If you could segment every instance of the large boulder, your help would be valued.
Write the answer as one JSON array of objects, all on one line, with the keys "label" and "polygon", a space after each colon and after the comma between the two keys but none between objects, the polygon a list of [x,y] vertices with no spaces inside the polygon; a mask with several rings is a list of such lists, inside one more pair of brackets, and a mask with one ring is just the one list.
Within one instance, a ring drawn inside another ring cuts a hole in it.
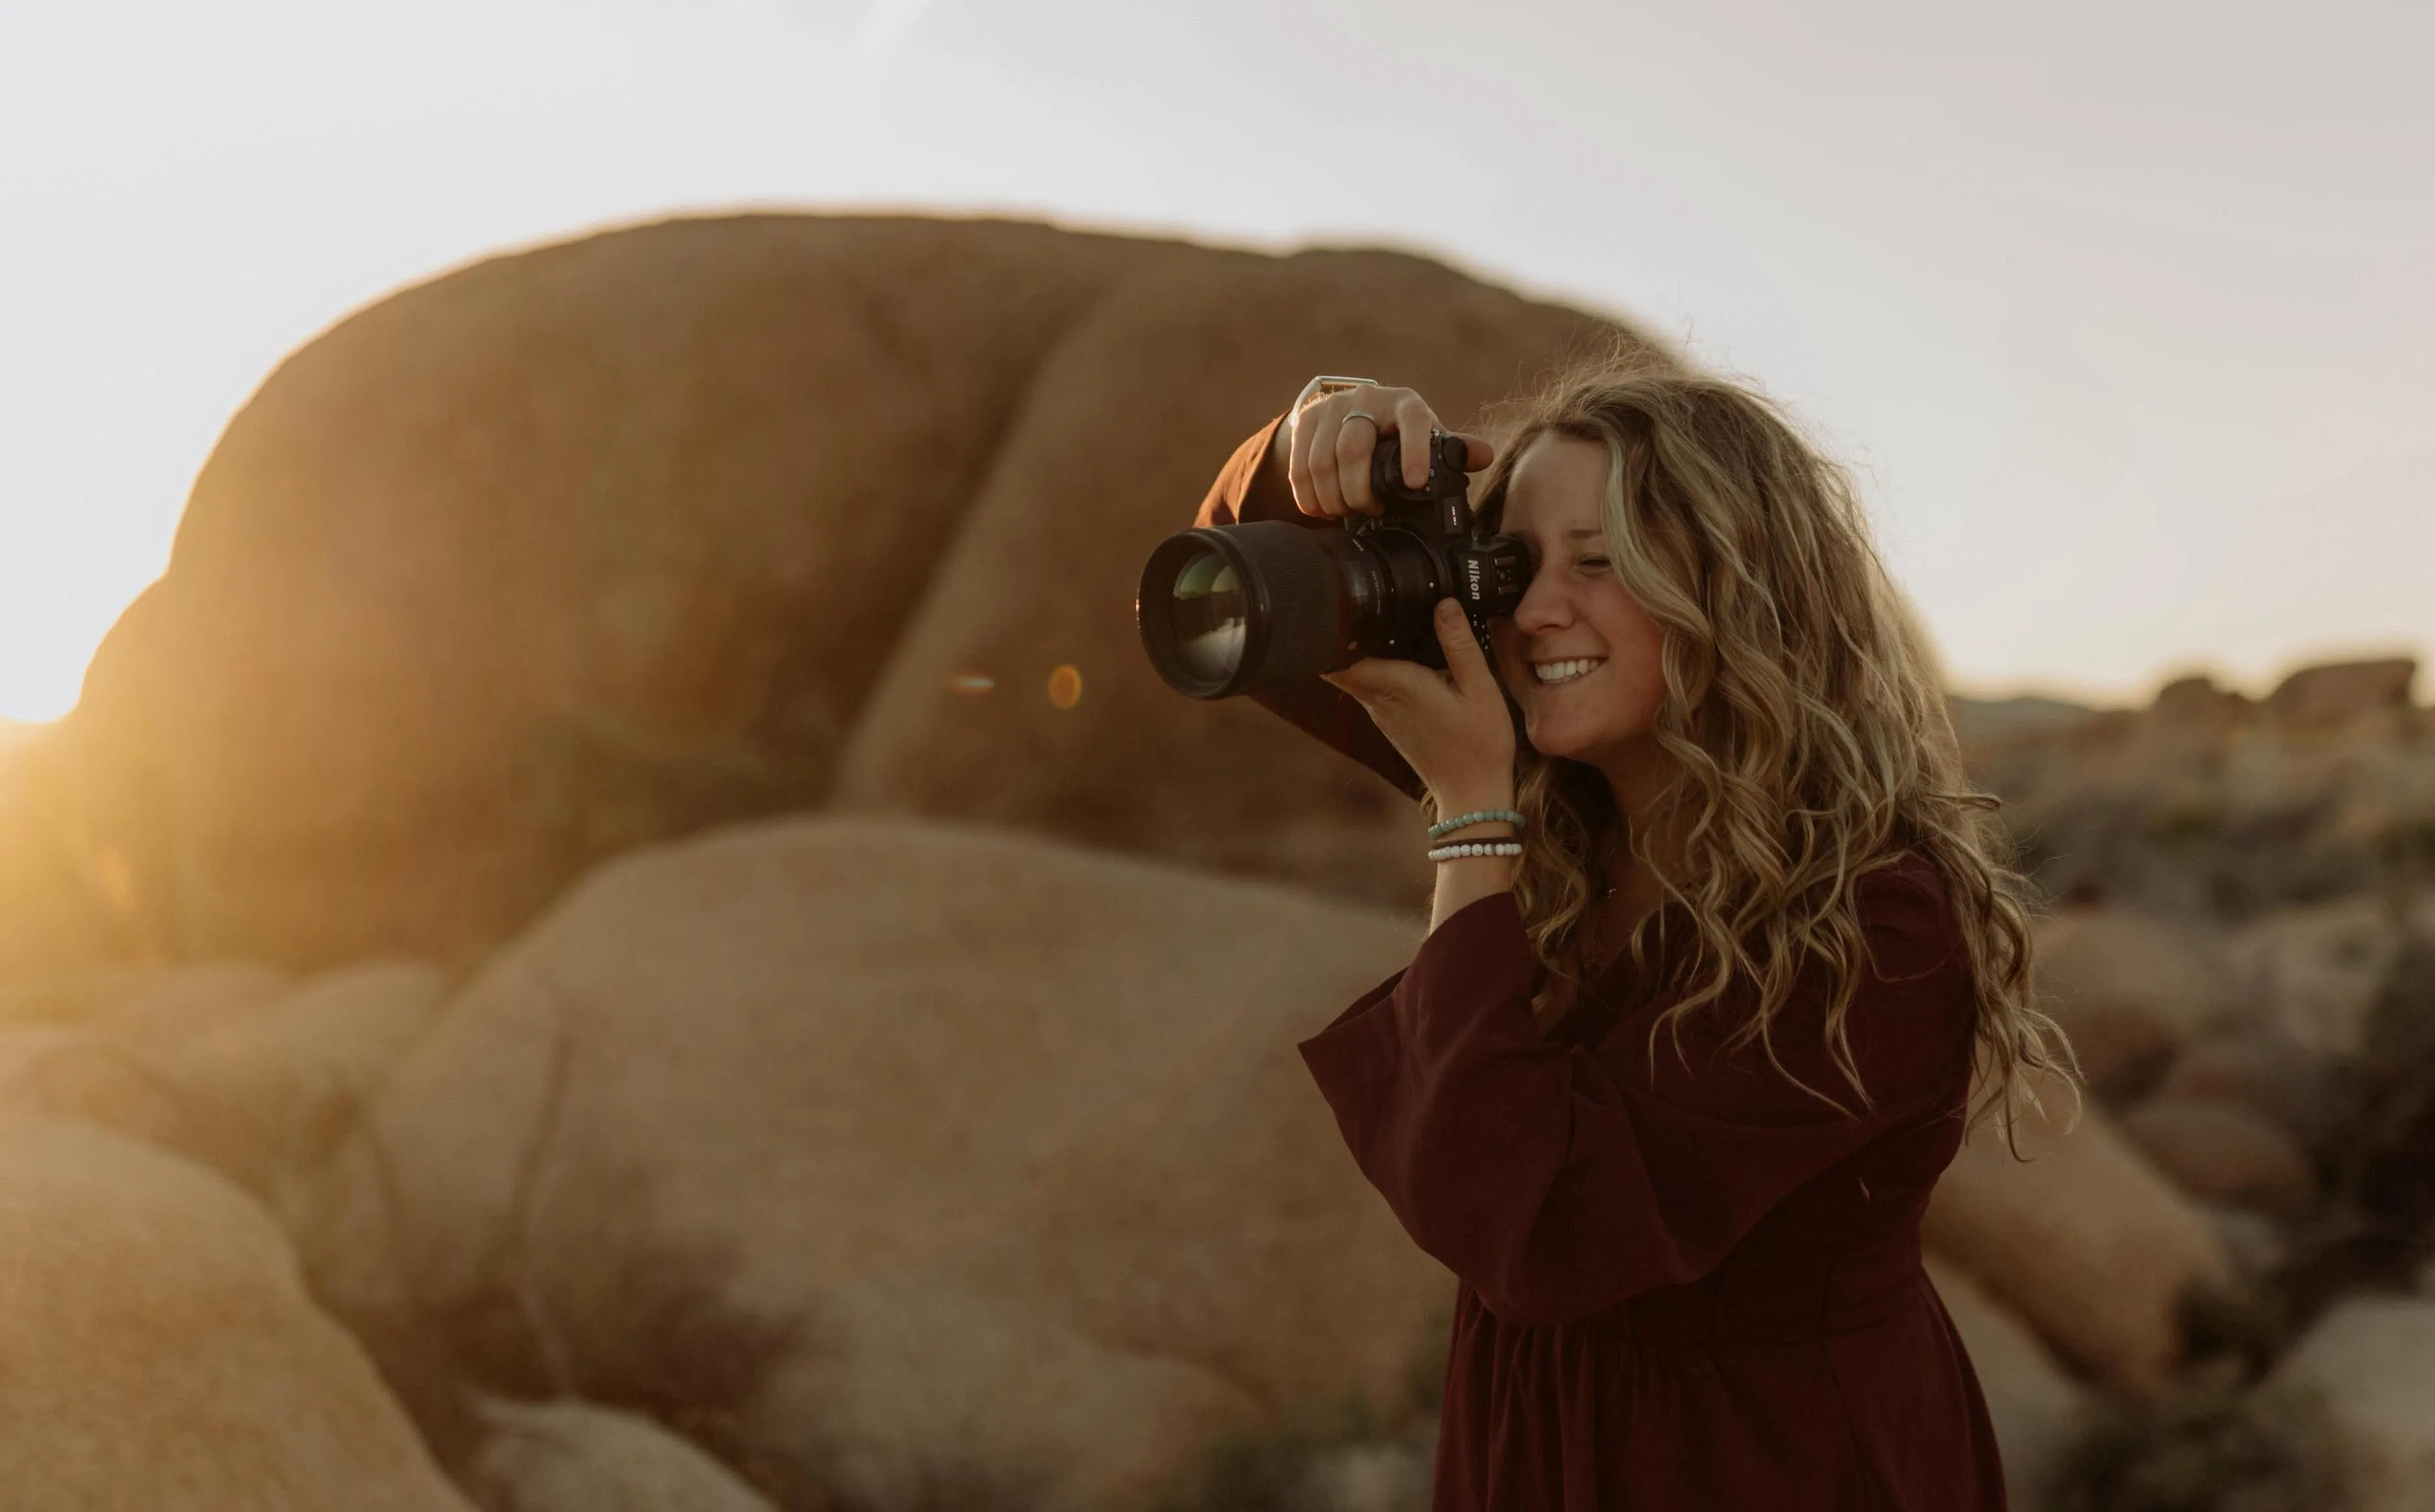
[{"label": "large boulder", "polygon": [[2398,918],[2391,900],[2360,895],[2272,912],[2247,923],[2227,935],[2226,955],[2248,1000],[2243,1014],[2297,1048],[2320,1057],[2348,1057],[2364,1049],[2369,1015],[2403,947],[2413,913],[2420,929],[2435,929],[2435,897],[2423,899]]},{"label": "large boulder", "polygon": [[2108,1383],[2135,1392],[2161,1391],[2181,1358],[2181,1312],[2193,1290],[2226,1287],[2234,1274],[2221,1239],[2201,1210],[2156,1170],[2093,1103],[2071,1120],[2068,1092],[2047,1087],[2045,1111],[2023,1110],[2010,1144],[1994,1120],[1976,1129],[1931,1195],[1923,1231],[1930,1247],[1968,1272],[2063,1353]]},{"label": "large boulder", "polygon": [[2421,930],[2405,937],[2363,1017],[2359,1050],[2344,1069],[2342,1117],[2320,1147],[2329,1198],[2300,1235],[2283,1283],[2302,1317],[2345,1291],[2423,1285],[2435,1277],[2435,930]]},{"label": "large boulder", "polygon": [[2183,1044],[2227,1009],[2231,994],[2210,940],[2183,926],[2114,910],[2063,910],[2039,921],[2033,955],[2033,983],[2043,1007],[2064,1028],[2084,1077],[2106,1096],[2155,1080]]},{"label": "large boulder", "polygon": [[2154,1094],[2160,1099],[2220,1103],[2238,1106],[2288,1132],[2305,1148],[2327,1138],[2339,1125],[2344,1109],[2340,1078],[2330,1059],[2271,1031],[2246,1031],[2200,1038],[2185,1046],[2176,1056]]},{"label": "large boulder", "polygon": [[192,1164],[93,1129],[14,1116],[0,1119],[0,1456],[9,1505],[69,1512],[159,1508],[166,1512],[316,1512],[337,1505],[372,1512],[472,1512],[443,1478],[358,1347],[305,1295],[291,1250],[268,1217],[234,1187]]},{"label": "large boulder", "polygon": [[[155,956],[164,943],[152,935],[135,904],[130,859],[109,840],[97,835],[76,803],[75,766],[59,727],[9,725],[0,742],[0,976],[37,980],[53,974],[80,975],[95,962],[146,961]],[[0,989],[0,1022],[9,1017],[6,989]]]},{"label": "large boulder", "polygon": [[2122,1115],[2121,1127],[2134,1144],[2185,1191],[2203,1201],[2257,1208],[2291,1219],[2305,1213],[2317,1198],[2317,1179],[2306,1151],[2289,1132],[2239,1103],[2176,1096],[2152,1099]]},{"label": "large boulder", "polygon": [[233,962],[161,975],[147,987],[81,1021],[27,1023],[0,1033],[0,1105],[102,1127],[195,1159],[245,1187],[285,1222],[299,1222],[318,1188],[319,1168],[339,1145],[409,1042],[432,1020],[444,999],[447,979],[426,964],[369,963],[295,984],[261,966]]},{"label": "large boulder", "polygon": [[1181,250],[1014,225],[755,217],[649,226],[492,259],[381,301],[285,361],[231,425],[195,484],[167,572],[111,634],[72,722],[94,773],[88,803],[107,826],[164,833],[136,882],[184,954],[244,953],[318,966],[395,948],[461,960],[492,942],[594,860],[661,835],[816,800],[871,678],[1023,403],[1027,379],[1075,317],[1132,268]]},{"label": "large boulder", "polygon": [[578,1395],[694,1424],[723,1457],[773,1468],[776,1483],[881,1505],[924,1494],[1037,1496],[1043,1508],[1134,1505],[1221,1431],[1260,1424],[1297,1398],[1357,1391],[1392,1417],[1453,1279],[1413,1246],[1355,1167],[1292,1046],[1408,958],[1418,933],[1407,920],[1290,892],[1066,848],[1000,831],[843,817],[739,829],[632,856],[599,872],[482,973],[395,1072],[334,1177],[309,1246],[319,1290],[370,1338],[447,1339],[466,1373],[527,1395]]},{"label": "large boulder", "polygon": [[[1273,260],[1204,257],[1170,263],[1103,299],[1033,377],[1029,406],[938,569],[846,751],[835,798],[840,806],[984,820],[1400,906],[1425,901],[1430,878],[1411,804],[1384,782],[1245,700],[1195,702],[1165,686],[1142,652],[1132,610],[1141,566],[1160,539],[1187,527],[1213,476],[1239,440],[1285,408],[1311,372],[1364,373],[1416,388],[1458,428],[1603,332],[1575,312],[1527,304],[1428,263],[1377,252]],[[1079,695],[1050,696],[1061,666],[1079,673]]]},{"label": "large boulder", "polygon": [[[1457,416],[1530,378],[1562,348],[1606,327],[1395,253],[1313,253],[1288,259],[988,221],[757,216],[649,225],[486,261],[377,303],[292,356],[236,417],[196,482],[166,574],[114,626],[89,673],[52,805],[76,845],[60,865],[107,870],[118,902],[62,915],[26,948],[258,957],[309,969],[391,952],[468,965],[603,858],[664,838],[822,802],[863,708],[889,679],[887,732],[858,770],[912,762],[902,796],[1171,855],[1198,855],[1236,824],[1271,752],[1299,752],[1275,776],[1299,791],[1340,775],[1259,714],[1152,699],[1125,610],[1149,542],[1183,522],[1233,442],[1284,404],[1310,371],[1368,367],[1430,384]],[[1379,887],[1360,867],[1339,878],[1321,855],[1228,841],[1224,858],[1248,868]],[[1105,763],[1041,695],[1057,663],[1083,669],[1082,723],[1109,740]],[[972,660],[1001,679],[996,694],[938,709],[917,685]],[[1122,791],[1166,751],[1194,751],[1215,731],[1223,753],[1144,796]],[[992,743],[1010,775],[973,790],[933,740]],[[1118,690],[1147,733],[1114,739],[1097,712]],[[1002,646],[975,640],[1045,612]]]},{"label": "large boulder", "polygon": [[2342,1300],[2312,1328],[2275,1369],[2272,1385],[2320,1395],[2333,1421],[2357,1453],[2363,1484],[2358,1490],[2361,1512],[2420,1512],[2435,1503],[2435,1298],[2361,1295]]},{"label": "large boulder", "polygon": [[192,1156],[211,1138],[208,1123],[173,1075],[164,1075],[162,1051],[174,1060],[178,1046],[237,1022],[282,996],[288,984],[285,976],[253,963],[222,962],[179,969],[124,969],[72,974],[54,981],[23,983],[0,1012],[0,1109],[80,1122]]},{"label": "large boulder", "polygon": [[693,1445],[646,1418],[578,1400],[525,1401],[476,1396],[471,1407],[484,1435],[460,1473],[486,1512],[776,1512],[773,1503]]}]

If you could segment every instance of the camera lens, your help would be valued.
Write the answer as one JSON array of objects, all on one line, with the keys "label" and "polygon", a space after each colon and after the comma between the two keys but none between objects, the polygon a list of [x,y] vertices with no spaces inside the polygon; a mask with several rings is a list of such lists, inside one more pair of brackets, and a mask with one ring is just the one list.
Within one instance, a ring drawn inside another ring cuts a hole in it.
[{"label": "camera lens", "polygon": [[[1224,683],[1241,667],[1248,635],[1249,613],[1242,582],[1233,565],[1213,549],[1200,549],[1185,558],[1176,571],[1164,602],[1169,640],[1178,658],[1195,678]],[[1145,601],[1158,603],[1155,595]]]},{"label": "camera lens", "polygon": [[1187,530],[1160,543],[1144,569],[1135,619],[1152,663],[1168,685],[1194,697],[1216,698],[1289,684],[1354,660],[1352,640],[1368,578],[1342,531],[1273,521]]},{"label": "camera lens", "polygon": [[1509,535],[1479,539],[1466,500],[1462,439],[1432,432],[1430,485],[1418,492],[1403,484],[1394,437],[1386,438],[1373,455],[1372,487],[1382,507],[1377,515],[1331,527],[1276,519],[1193,529],[1161,541],[1145,566],[1135,605],[1136,624],[1154,668],[1169,687],[1203,700],[1290,687],[1369,656],[1385,655],[1441,669],[1446,664],[1433,617],[1440,600],[1457,595],[1478,622],[1513,612],[1531,575],[1525,545]]}]

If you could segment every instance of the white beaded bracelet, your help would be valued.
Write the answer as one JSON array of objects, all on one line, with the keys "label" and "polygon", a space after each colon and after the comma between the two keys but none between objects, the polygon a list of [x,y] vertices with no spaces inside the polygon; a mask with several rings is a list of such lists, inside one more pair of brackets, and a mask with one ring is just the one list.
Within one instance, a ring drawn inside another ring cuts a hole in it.
[{"label": "white beaded bracelet", "polygon": [[1518,842],[1498,842],[1466,843],[1444,845],[1430,849],[1426,854],[1430,860],[1439,861],[1477,857],[1520,857],[1525,847]]}]

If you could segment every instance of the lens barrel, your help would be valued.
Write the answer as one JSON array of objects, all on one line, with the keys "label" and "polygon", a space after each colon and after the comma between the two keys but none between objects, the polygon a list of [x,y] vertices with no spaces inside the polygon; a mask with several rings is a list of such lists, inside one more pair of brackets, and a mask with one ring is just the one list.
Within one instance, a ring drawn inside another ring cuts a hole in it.
[{"label": "lens barrel", "polygon": [[1378,597],[1373,569],[1340,531],[1269,521],[1189,530],[1163,541],[1146,564],[1136,605],[1137,623],[1152,665],[1171,686],[1197,698],[1218,698],[1291,684],[1360,659],[1360,621]]}]

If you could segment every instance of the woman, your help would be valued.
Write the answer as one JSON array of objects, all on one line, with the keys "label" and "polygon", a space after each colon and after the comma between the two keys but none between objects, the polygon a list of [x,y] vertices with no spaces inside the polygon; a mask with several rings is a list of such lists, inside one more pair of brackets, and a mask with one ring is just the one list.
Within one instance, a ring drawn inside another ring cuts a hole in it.
[{"label": "woman", "polygon": [[[1920,1261],[1918,1225],[1931,1187],[1963,1138],[1974,1078],[2007,1114],[2036,1074],[2068,1063],[2059,1033],[2025,1002],[2028,936],[2018,878],[2000,860],[1984,797],[1965,791],[1947,716],[1922,642],[1875,557],[1847,483],[1761,399],[1728,383],[1628,355],[1561,381],[1521,409],[1503,446],[1467,436],[1482,526],[1527,541],[1535,572],[1516,613],[1493,626],[1494,669],[1450,600],[1437,606],[1447,671],[1375,657],[1263,702],[1379,771],[1441,818],[1431,930],[1412,963],[1299,1046],[1358,1164],[1417,1243],[1459,1278],[1435,1470],[1434,1509],[2001,1508],[1999,1459],[1976,1377]],[[1419,393],[1376,385],[1324,394],[1247,441],[1203,504],[1200,524],[1291,517],[1321,528],[1370,510],[1369,460],[1381,436],[1423,436],[1439,422]]]}]

